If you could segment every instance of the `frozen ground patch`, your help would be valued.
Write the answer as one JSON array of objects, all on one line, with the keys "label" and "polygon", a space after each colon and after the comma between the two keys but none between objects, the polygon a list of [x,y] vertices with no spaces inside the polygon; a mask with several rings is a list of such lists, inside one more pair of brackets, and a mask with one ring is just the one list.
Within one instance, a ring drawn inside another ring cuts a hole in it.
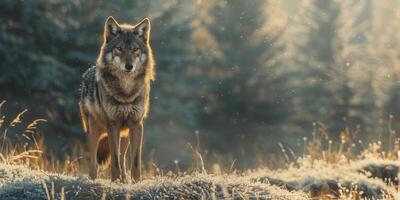
[{"label": "frozen ground patch", "polygon": [[[0,164],[0,199],[47,199],[47,195],[42,182],[45,182],[49,192],[49,196],[53,196],[59,200],[64,193],[66,199],[100,199],[104,197],[108,199],[200,199],[204,197],[208,199],[239,199],[257,198],[262,199],[308,199],[304,192],[290,191],[266,183],[254,182],[249,178],[242,176],[229,175],[225,176],[200,175],[187,176],[176,178],[161,177],[153,180],[146,180],[137,184],[117,184],[104,180],[100,180],[92,181],[85,177],[73,177],[54,174],[48,174],[43,172],[30,170],[21,166],[4,165]],[[62,187],[65,192],[61,194]],[[53,183],[55,189],[51,189]]]},{"label": "frozen ground patch", "polygon": [[119,184],[100,179],[95,181],[90,180],[86,177],[74,177],[31,170],[26,167],[0,164],[0,199],[46,199],[50,196],[59,199],[63,196],[69,199],[194,199],[305,199],[311,197],[336,199],[346,197],[352,199],[359,197],[369,199],[399,199],[397,188],[398,181],[397,176],[400,165],[400,161],[389,161],[372,159],[344,163],[328,164],[318,160],[312,164],[305,162],[296,167],[291,167],[286,170],[259,170],[241,175],[212,175],[198,174],[172,178],[168,177],[159,177],[134,184]]},{"label": "frozen ground patch", "polygon": [[328,164],[322,161],[315,161],[312,165],[306,161],[304,163],[300,163],[300,167],[292,167],[287,170],[280,170],[274,171],[264,170],[260,170],[251,174],[256,182],[268,183],[285,188],[290,191],[303,191],[311,197],[320,197],[336,199],[340,197],[344,197],[352,199],[400,199],[397,189],[398,181],[398,173],[400,165],[400,161],[391,161],[375,159],[367,159],[353,162],[346,162],[334,164]]}]

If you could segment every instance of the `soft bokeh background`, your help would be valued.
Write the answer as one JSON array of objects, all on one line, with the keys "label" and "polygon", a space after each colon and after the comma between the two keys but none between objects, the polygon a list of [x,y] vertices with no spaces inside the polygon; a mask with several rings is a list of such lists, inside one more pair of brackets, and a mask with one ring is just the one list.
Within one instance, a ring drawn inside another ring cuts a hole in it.
[{"label": "soft bokeh background", "polygon": [[120,22],[135,23],[147,16],[152,20],[151,44],[155,54],[157,75],[152,87],[150,116],[145,125],[145,159],[153,159],[162,167],[172,167],[176,159],[183,166],[191,165],[193,156],[188,143],[195,144],[195,135],[199,134],[205,160],[231,163],[235,160],[236,167],[241,168],[271,163],[281,151],[280,145],[292,150],[294,154],[302,155],[304,140],[312,134],[313,123],[318,122],[325,124],[333,140],[346,136],[345,130],[360,133],[365,140],[385,137],[389,119],[392,114],[394,130],[399,130],[400,106],[400,1],[362,0],[256,0],[248,1],[238,0],[220,1],[192,0],[182,1],[166,0],[144,1],[122,0],[110,1],[88,0],[0,0],[0,100],[7,100],[6,113],[15,114],[28,107],[27,121],[38,118],[48,119],[47,123],[41,125],[40,130],[49,149],[55,150],[61,156],[68,154],[78,143],[85,144],[85,138],[81,127],[75,95],[82,73],[95,62],[102,40],[103,25],[107,16],[112,15]]}]

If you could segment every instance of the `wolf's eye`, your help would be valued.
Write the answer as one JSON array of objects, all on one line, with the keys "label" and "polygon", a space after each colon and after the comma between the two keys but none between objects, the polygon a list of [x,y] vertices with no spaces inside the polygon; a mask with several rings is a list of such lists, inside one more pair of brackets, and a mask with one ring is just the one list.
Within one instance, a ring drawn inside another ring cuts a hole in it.
[{"label": "wolf's eye", "polygon": [[122,47],[116,47],[117,50],[122,51]]}]

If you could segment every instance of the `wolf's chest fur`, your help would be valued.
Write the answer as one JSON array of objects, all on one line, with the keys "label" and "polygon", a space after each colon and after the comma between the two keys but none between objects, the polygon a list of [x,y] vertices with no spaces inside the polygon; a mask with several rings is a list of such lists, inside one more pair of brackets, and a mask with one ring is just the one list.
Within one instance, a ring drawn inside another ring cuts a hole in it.
[{"label": "wolf's chest fur", "polygon": [[118,121],[125,125],[140,119],[145,115],[147,107],[148,95],[146,91],[148,86],[143,78],[137,74],[124,74],[117,71],[111,71],[106,68],[100,68],[94,67],[89,69],[84,78],[88,81],[84,82],[87,94],[84,103],[85,108],[100,122],[114,121]]}]

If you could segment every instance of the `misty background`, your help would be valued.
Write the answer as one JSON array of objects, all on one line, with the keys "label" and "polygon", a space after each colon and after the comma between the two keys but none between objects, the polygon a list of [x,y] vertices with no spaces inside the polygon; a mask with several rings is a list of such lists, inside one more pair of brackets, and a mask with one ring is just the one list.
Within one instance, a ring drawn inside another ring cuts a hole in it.
[{"label": "misty background", "polygon": [[104,21],[110,14],[121,23],[136,23],[146,16],[151,19],[151,42],[156,62],[156,81],[152,84],[150,117],[145,121],[144,160],[153,159],[162,167],[172,167],[175,160],[188,167],[194,160],[188,143],[195,145],[197,132],[206,162],[220,161],[228,164],[235,160],[238,167],[253,167],[271,162],[281,155],[281,145],[298,155],[302,154],[304,140],[310,137],[318,122],[323,123],[333,141],[345,137],[350,132],[357,132],[363,140],[383,138],[387,136],[389,117],[393,116],[393,130],[400,130],[400,9],[400,1],[358,0],[256,0],[248,1],[236,0],[222,1],[188,0],[184,1],[172,0],[139,1],[127,0],[108,1],[88,0],[36,0],[0,0],[0,100],[7,100],[4,111],[10,119],[25,108],[30,110],[24,118],[27,122],[40,117],[49,121],[39,127],[48,148],[63,156],[68,153],[78,144],[85,144],[86,139],[82,130],[79,116],[76,95],[82,73],[95,63],[102,41]]}]

